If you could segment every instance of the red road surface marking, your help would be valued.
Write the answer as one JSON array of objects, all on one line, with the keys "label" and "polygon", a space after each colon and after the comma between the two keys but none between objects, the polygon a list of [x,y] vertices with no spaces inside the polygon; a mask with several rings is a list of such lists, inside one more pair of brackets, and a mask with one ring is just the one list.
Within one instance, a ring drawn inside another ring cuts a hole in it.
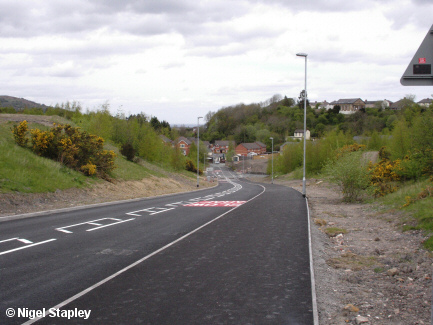
[{"label": "red road surface marking", "polygon": [[192,207],[236,207],[245,203],[247,201],[202,201],[198,202],[185,205],[183,206]]}]

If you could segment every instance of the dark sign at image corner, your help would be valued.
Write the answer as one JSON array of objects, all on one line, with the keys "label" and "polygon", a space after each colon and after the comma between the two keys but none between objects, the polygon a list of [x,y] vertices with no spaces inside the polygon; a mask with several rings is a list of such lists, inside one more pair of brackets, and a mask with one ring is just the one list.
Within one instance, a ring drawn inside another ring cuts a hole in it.
[{"label": "dark sign at image corner", "polygon": [[413,67],[413,74],[416,75],[430,75],[431,73],[431,64],[414,64]]}]

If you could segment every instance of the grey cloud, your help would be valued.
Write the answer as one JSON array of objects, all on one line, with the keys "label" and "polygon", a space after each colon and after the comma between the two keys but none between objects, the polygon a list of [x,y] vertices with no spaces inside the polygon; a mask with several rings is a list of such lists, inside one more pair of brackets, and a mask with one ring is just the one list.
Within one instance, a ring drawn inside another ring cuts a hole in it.
[{"label": "grey cloud", "polygon": [[201,24],[211,21],[223,21],[245,12],[246,8],[245,2],[227,4],[223,1],[217,1],[205,2],[189,0],[185,1],[171,0],[146,1],[130,0],[99,0],[95,1],[77,0],[72,1],[60,0],[35,0],[30,3],[24,4],[16,1],[6,0],[0,0],[0,37],[31,37],[46,34],[56,34],[79,33],[85,31],[91,31],[103,28],[124,32],[144,35],[165,33],[174,31],[180,33],[197,32]]},{"label": "grey cloud", "polygon": [[[375,2],[371,0],[354,0],[350,1],[344,0],[311,0],[307,1],[291,0],[247,0],[254,3],[272,4],[287,8],[297,12],[301,11],[326,12],[342,12],[356,10],[361,10],[364,8],[370,8]],[[392,1],[390,0],[382,0],[385,1]]]}]

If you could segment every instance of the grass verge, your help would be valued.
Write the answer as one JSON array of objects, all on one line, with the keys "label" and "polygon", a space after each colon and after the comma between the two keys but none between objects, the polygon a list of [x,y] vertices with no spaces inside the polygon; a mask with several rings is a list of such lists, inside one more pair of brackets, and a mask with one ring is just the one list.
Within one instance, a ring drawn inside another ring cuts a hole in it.
[{"label": "grass verge", "polygon": [[433,197],[431,196],[420,198],[420,194],[429,186],[433,185],[431,181],[427,180],[417,182],[412,182],[402,185],[399,190],[384,197],[379,199],[378,202],[386,206],[387,208],[396,209],[404,211],[407,217],[402,222],[403,230],[424,230],[429,237],[424,243],[424,246],[431,251],[433,250]]}]

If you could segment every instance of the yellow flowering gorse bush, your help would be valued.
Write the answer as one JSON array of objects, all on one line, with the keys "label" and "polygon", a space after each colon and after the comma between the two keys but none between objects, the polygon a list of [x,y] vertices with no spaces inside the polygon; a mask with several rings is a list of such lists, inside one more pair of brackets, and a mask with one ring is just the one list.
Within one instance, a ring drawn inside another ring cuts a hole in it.
[{"label": "yellow flowering gorse bush", "polygon": [[[89,176],[96,175],[104,178],[108,177],[108,173],[115,168],[114,160],[117,155],[112,151],[103,150],[104,139],[81,130],[78,128],[67,125],[54,124],[52,128],[48,131],[42,131],[38,129],[34,129],[30,130],[32,147],[31,148],[34,153],[44,157],[56,160],[69,167],[80,171]],[[29,141],[26,136],[27,132],[27,122],[23,121],[19,125],[14,127],[13,131],[16,143],[23,146]]]}]

